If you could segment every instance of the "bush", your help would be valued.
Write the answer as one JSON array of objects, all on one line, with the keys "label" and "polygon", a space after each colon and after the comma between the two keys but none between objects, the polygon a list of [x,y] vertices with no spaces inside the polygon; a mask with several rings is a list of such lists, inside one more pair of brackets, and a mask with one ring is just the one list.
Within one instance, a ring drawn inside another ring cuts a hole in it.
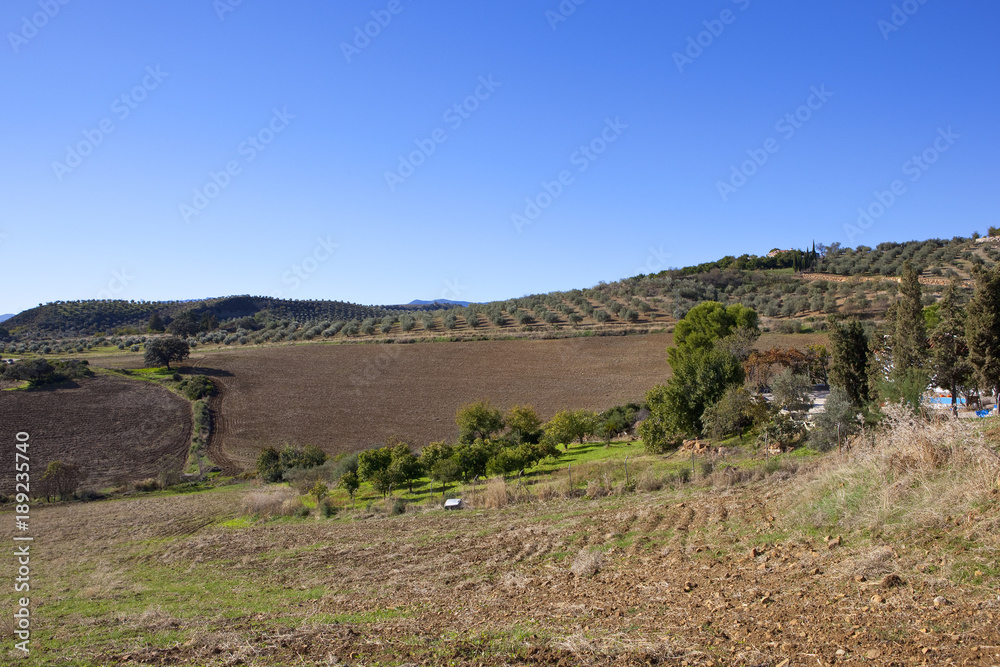
[{"label": "bush", "polygon": [[[216,390],[214,385],[208,377],[204,375],[199,375],[192,378],[184,380],[179,384],[178,388],[188,399],[193,401],[205,398],[214,395]],[[176,373],[174,377],[180,377]]]},{"label": "bush", "polygon": [[160,490],[160,484],[158,480],[153,478],[148,478],[134,483],[134,490],[141,492],[150,492]]}]

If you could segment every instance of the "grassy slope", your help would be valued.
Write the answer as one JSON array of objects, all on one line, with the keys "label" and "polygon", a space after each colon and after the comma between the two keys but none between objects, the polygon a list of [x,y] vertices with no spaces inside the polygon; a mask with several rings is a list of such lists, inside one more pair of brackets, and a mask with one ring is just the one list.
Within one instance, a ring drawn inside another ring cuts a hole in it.
[{"label": "grassy slope", "polygon": [[[965,432],[913,428],[904,424],[870,450],[859,445],[851,459],[829,455],[800,468],[787,460],[768,477],[735,485],[721,468],[691,484],[672,483],[660,491],[562,498],[518,503],[518,487],[480,492],[479,502],[499,507],[455,512],[428,509],[393,517],[371,509],[345,510],[336,519],[292,518],[258,520],[243,513],[243,500],[261,490],[238,485],[198,494],[36,508],[34,568],[36,652],[31,664],[226,664],[237,658],[256,666],[337,659],[355,664],[531,664],[644,664],[649,660],[707,665],[778,664],[784,659],[831,664],[856,657],[870,664],[1000,664],[1000,579],[996,514],[1000,504],[996,441]],[[687,458],[639,457],[636,445],[575,447],[554,473],[537,477],[533,491],[564,484],[565,462],[599,482],[605,470],[620,470],[626,453],[637,466],[684,467]],[[896,504],[885,505],[896,481]],[[583,566],[602,563],[592,576]]]}]

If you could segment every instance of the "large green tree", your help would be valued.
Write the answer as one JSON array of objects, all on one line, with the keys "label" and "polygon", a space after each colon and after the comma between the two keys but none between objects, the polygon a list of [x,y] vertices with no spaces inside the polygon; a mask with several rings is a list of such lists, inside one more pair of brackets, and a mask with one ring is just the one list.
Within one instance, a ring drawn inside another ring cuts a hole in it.
[{"label": "large green tree", "polygon": [[727,307],[720,303],[708,300],[691,309],[677,324],[674,331],[674,342],[677,350],[714,347],[716,341],[729,336],[739,329],[754,331],[758,330],[758,317],[755,311],[740,304],[735,304]]},{"label": "large green tree", "polygon": [[152,339],[145,343],[144,361],[149,367],[163,365],[169,370],[171,361],[181,361],[190,355],[190,347],[187,342],[176,337],[171,336]]},{"label": "large green tree", "polygon": [[969,351],[969,361],[973,369],[975,379],[980,389],[996,393],[1000,390],[1000,267],[995,266],[988,270],[978,270],[975,275],[975,289],[973,297],[966,311],[966,335]]},{"label": "large green tree", "polygon": [[729,387],[741,384],[745,378],[741,360],[748,352],[759,331],[757,312],[738,304],[726,307],[716,302],[704,302],[689,311],[676,325],[674,335],[675,346],[668,349],[668,360],[673,374],[661,391],[655,390],[647,396],[653,421],[643,429],[643,438],[652,437],[658,441],[669,442],[676,433],[696,435],[704,431],[703,416],[706,409],[721,399]]}]

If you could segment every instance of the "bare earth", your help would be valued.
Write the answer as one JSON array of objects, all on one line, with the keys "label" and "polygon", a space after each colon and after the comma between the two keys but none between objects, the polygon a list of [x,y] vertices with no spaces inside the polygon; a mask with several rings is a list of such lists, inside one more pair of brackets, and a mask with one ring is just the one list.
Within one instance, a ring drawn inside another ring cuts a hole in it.
[{"label": "bare earth", "polygon": [[416,445],[457,436],[454,416],[460,405],[483,398],[504,409],[524,403],[533,405],[544,420],[563,409],[606,409],[625,402],[642,400],[646,391],[669,375],[665,351],[672,338],[670,334],[639,336],[578,338],[534,341],[522,340],[390,345],[304,345],[206,352],[190,362],[215,374],[223,394],[214,405],[217,416],[212,447],[239,466],[249,469],[262,447],[287,442],[318,445],[329,453],[356,451],[398,435]]},{"label": "bare earth", "polygon": [[[29,432],[33,444],[29,453],[32,479],[38,481],[50,461],[58,460],[78,464],[86,475],[84,485],[100,488],[121,482],[157,476],[161,462],[171,461],[179,468],[183,464],[190,443],[192,423],[189,402],[165,389],[150,383],[103,375],[36,391],[0,391],[0,413],[6,438],[12,443],[14,434],[19,431]],[[14,470],[14,447],[0,447],[0,466],[5,470]],[[8,493],[14,490],[14,475],[0,475],[0,491]]]}]

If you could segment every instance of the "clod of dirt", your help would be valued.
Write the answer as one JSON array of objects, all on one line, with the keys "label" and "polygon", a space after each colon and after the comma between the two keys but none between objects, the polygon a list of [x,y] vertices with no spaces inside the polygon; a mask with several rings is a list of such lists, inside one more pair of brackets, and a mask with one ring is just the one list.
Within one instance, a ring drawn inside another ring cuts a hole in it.
[{"label": "clod of dirt", "polygon": [[883,578],[880,584],[881,587],[887,589],[903,585],[905,582],[900,576],[894,573],[890,573]]}]

